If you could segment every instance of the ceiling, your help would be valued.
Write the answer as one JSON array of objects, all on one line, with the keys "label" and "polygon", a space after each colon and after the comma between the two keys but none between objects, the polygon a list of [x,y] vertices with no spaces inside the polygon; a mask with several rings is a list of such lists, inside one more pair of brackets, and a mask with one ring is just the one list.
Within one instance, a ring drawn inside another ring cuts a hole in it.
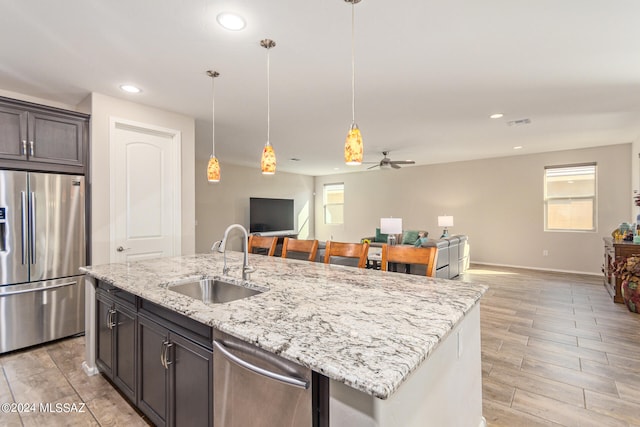
[{"label": "ceiling", "polygon": [[[35,0],[0,0],[0,88],[75,106],[93,91],[195,117],[204,137],[196,149],[200,157],[210,155],[211,79],[204,71],[215,68],[222,75],[216,79],[216,153],[222,164],[228,163],[258,167],[261,151],[266,139],[266,50],[260,47],[259,40],[271,37],[278,45],[271,52],[271,142],[277,153],[279,171],[318,175],[364,170],[370,165],[348,167],[343,164],[343,145],[351,120],[351,5],[343,0],[66,0],[62,2]],[[378,161],[386,149],[393,160],[414,159],[418,165],[632,142],[640,136],[640,1],[618,0],[613,3],[600,0],[540,0],[527,2],[507,0],[403,0],[364,0],[355,6],[356,120],[363,134],[366,161]],[[244,31],[230,32],[217,25],[215,17],[224,10],[239,13],[248,21]],[[134,83],[144,91],[136,95],[122,93],[119,84]],[[510,127],[507,122],[529,118],[530,124]],[[498,111],[506,115],[500,119],[487,118]]]}]

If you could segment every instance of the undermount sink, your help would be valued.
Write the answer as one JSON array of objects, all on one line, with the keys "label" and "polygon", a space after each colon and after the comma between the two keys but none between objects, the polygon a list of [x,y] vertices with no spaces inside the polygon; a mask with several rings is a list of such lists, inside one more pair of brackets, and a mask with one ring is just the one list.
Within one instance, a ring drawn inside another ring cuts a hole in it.
[{"label": "undermount sink", "polygon": [[167,289],[202,301],[206,303],[225,303],[249,297],[264,292],[260,290],[250,288],[220,279],[201,279],[173,285]]}]

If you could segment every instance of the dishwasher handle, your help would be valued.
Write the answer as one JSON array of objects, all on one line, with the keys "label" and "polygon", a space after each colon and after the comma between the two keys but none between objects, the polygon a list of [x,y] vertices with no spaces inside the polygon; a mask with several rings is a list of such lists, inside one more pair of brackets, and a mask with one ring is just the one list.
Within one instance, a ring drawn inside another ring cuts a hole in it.
[{"label": "dishwasher handle", "polygon": [[214,347],[218,349],[228,360],[250,371],[263,376],[280,382],[285,384],[304,389],[308,389],[310,384],[308,380],[288,376],[276,373],[262,368],[246,361],[231,353],[222,341],[214,340],[213,343]]}]

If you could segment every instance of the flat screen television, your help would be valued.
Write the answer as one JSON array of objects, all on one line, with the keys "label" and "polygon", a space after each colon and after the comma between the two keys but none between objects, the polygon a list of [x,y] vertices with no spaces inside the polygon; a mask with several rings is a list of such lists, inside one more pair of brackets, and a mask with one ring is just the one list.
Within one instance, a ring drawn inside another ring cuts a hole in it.
[{"label": "flat screen television", "polygon": [[286,231],[290,232],[294,231],[294,200],[290,199],[258,198],[250,198],[250,233],[257,233],[282,232]]}]

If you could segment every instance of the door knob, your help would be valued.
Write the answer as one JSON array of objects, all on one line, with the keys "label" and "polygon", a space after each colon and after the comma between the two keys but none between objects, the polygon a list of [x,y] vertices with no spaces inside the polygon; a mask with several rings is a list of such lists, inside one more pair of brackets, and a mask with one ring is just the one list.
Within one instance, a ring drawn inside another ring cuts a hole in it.
[{"label": "door knob", "polygon": [[125,248],[122,246],[118,246],[116,250],[119,252],[122,252],[129,249],[131,248]]}]

